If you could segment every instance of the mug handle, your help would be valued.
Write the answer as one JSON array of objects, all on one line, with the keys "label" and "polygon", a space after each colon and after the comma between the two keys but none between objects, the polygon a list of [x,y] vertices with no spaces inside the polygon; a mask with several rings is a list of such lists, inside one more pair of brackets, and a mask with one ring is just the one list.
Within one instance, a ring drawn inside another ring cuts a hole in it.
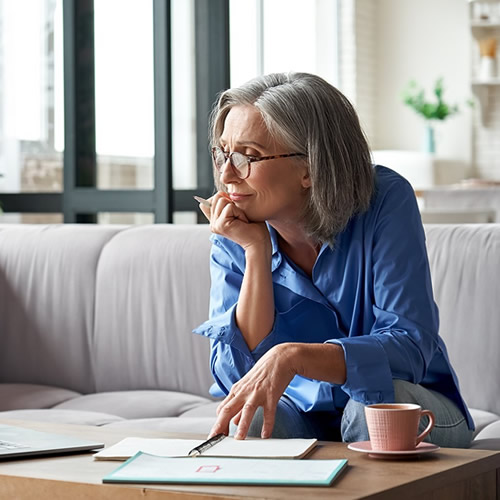
[{"label": "mug handle", "polygon": [[421,413],[420,418],[424,417],[423,416],[427,415],[429,419],[429,422],[427,426],[421,434],[417,436],[415,446],[417,446],[430,432],[434,426],[435,422],[435,418],[433,414],[430,410],[422,410]]}]

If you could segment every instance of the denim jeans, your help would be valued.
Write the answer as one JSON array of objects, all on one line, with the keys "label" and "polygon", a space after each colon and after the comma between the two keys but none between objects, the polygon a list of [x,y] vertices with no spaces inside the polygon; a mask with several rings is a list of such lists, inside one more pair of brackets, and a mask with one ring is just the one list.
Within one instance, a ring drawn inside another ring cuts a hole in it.
[{"label": "denim jeans", "polygon": [[[340,416],[332,413],[334,412],[303,412],[297,409],[294,403],[284,394],[278,402],[275,417],[275,422],[271,437],[276,438],[316,438],[320,440],[337,441],[341,441],[340,428]],[[260,437],[263,421],[263,408],[259,407],[256,412],[252,421],[247,435],[250,437]],[[232,422],[230,425],[230,435],[234,435],[237,428]]]},{"label": "denim jeans", "polygon": [[[364,411],[364,405],[353,400],[349,400],[341,417],[330,412],[301,412],[289,398],[284,395],[278,403],[272,437],[277,438],[309,438],[313,437],[323,440],[353,442],[369,440]],[[473,432],[468,429],[467,422],[464,416],[452,401],[441,394],[418,385],[400,380],[394,380],[395,403],[413,403],[432,411],[435,417],[435,426],[425,440],[444,447],[466,448],[470,446]],[[249,429],[248,436],[260,437],[263,419],[263,411],[261,407],[256,412]],[[427,417],[423,417],[420,426],[420,432],[427,426]],[[236,426],[231,423],[230,434],[234,434]]]}]

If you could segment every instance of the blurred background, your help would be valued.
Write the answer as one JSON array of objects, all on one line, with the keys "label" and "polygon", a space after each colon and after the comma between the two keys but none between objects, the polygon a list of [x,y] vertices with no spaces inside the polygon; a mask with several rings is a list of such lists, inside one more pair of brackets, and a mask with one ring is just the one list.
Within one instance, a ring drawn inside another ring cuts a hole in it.
[{"label": "blurred background", "polygon": [[[192,194],[210,195],[212,187],[207,138],[208,114],[219,90],[242,83],[257,75],[277,71],[306,71],[320,75],[344,92],[356,107],[376,161],[400,171],[413,184],[425,217],[448,220],[488,222],[496,220],[500,205],[500,82],[496,47],[500,33],[500,1],[429,0],[0,0],[0,188],[1,222],[195,223],[200,221]],[[456,110],[443,118],[426,116],[403,100],[410,81],[415,97],[434,105],[436,81],[442,81],[442,104]]]}]

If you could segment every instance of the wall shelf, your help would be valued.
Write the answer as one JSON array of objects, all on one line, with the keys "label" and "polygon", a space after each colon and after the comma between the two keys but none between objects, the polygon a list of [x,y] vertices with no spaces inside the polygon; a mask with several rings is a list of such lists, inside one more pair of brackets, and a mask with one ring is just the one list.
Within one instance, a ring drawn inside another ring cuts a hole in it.
[{"label": "wall shelf", "polygon": [[476,95],[479,106],[480,113],[479,115],[480,123],[484,126],[488,126],[490,109],[493,103],[492,100],[491,95],[496,86],[500,85],[500,82],[495,84],[491,83],[474,83],[474,80],[472,83],[472,92]]},{"label": "wall shelf", "polygon": [[470,26],[474,28],[499,28],[500,26],[500,22],[484,21],[470,21]]},{"label": "wall shelf", "polygon": [[496,77],[498,78],[493,78],[485,80],[486,79],[481,79],[473,78],[471,82],[472,85],[487,86],[496,86],[500,85],[500,77]]},{"label": "wall shelf", "polygon": [[500,36],[500,0],[491,0],[469,1],[469,24],[471,36],[471,41],[474,45],[473,49],[472,58],[470,62],[471,74],[471,83],[472,91],[475,95],[478,102],[480,114],[479,118],[482,125],[487,127],[490,117],[491,107],[496,105],[493,96],[500,85],[500,62],[496,56],[492,64],[492,76],[488,78],[481,78],[481,59],[479,51],[479,45],[481,40],[493,38],[497,40],[497,45],[499,44]]}]

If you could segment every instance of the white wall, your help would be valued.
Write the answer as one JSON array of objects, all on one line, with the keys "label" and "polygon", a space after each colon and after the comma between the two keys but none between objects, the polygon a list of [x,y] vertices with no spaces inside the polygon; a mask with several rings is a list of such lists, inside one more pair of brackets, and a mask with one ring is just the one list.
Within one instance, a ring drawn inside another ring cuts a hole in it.
[{"label": "white wall", "polygon": [[375,73],[373,130],[369,132],[372,149],[388,149],[421,150],[424,131],[424,120],[412,110],[402,103],[400,95],[407,82],[412,78],[425,87],[429,96],[435,81],[439,76],[444,78],[446,100],[461,103],[461,113],[437,124],[437,155],[459,160],[471,164],[471,150],[472,110],[464,104],[465,100],[474,97],[470,85],[470,36],[468,14],[468,3],[464,0],[372,0],[375,5],[374,14],[374,29]]}]

